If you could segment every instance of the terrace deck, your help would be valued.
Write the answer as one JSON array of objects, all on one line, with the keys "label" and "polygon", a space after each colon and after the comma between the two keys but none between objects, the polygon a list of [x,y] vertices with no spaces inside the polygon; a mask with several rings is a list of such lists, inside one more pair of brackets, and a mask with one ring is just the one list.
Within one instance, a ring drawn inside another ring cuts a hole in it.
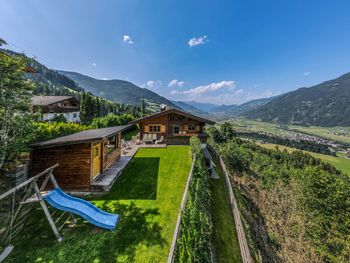
[{"label": "terrace deck", "polygon": [[129,156],[121,156],[120,159],[115,162],[95,179],[91,184],[92,190],[94,192],[108,192],[111,188],[120,175],[122,171],[126,166],[128,162],[133,158]]}]

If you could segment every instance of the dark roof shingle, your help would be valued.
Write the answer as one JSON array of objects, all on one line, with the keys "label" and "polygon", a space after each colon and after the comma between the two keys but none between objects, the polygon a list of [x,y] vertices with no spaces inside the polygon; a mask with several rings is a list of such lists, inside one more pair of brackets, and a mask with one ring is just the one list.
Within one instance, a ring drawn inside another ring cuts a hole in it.
[{"label": "dark roof shingle", "polygon": [[75,97],[71,96],[33,96],[32,101],[33,106],[45,106],[60,102],[61,101],[67,100],[69,99],[73,99],[78,101]]},{"label": "dark roof shingle", "polygon": [[40,142],[30,145],[30,148],[34,149],[43,148],[47,148],[51,147],[69,145],[82,143],[94,141],[96,140],[105,139],[114,134],[125,130],[129,128],[132,125],[120,125],[122,126],[117,126],[105,128],[87,130],[73,134],[61,137],[56,138],[48,141]]},{"label": "dark roof shingle", "polygon": [[187,116],[191,118],[205,123],[212,124],[212,125],[216,123],[215,122],[201,117],[190,113],[185,111],[174,108],[170,108],[165,110],[164,110],[148,116],[131,121],[129,124],[134,124],[139,122],[143,120],[150,119],[154,117],[156,117],[164,115],[171,113],[176,113]]}]

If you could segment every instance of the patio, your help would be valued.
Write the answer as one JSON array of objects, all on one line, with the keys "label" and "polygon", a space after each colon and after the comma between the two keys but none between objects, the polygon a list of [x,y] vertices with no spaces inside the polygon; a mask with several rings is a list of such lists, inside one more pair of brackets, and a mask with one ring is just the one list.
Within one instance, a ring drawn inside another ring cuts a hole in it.
[{"label": "patio", "polygon": [[165,148],[168,146],[165,144],[138,144],[133,141],[122,141],[122,153],[120,159],[115,162],[95,179],[91,184],[92,188],[92,192],[108,192],[119,177],[121,173],[128,163],[137,152],[141,148]]}]

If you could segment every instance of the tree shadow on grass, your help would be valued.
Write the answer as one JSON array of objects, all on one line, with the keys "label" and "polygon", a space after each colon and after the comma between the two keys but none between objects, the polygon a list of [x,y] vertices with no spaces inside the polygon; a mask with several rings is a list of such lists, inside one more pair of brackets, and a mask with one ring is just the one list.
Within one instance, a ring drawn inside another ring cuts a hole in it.
[{"label": "tree shadow on grass", "polygon": [[134,262],[137,246],[141,244],[148,247],[157,245],[162,246],[166,245],[166,240],[161,236],[162,228],[157,222],[148,222],[148,219],[153,217],[159,215],[158,209],[143,209],[138,207],[133,203],[128,205],[115,202],[112,205],[106,201],[101,207],[103,210],[108,211],[112,210],[119,214],[120,220],[115,231],[108,237],[110,238],[104,240],[100,247],[99,262],[108,262],[115,261],[116,257],[118,256],[122,257],[124,262]]},{"label": "tree shadow on grass", "polygon": [[134,157],[129,163],[118,180],[117,180],[112,188],[109,193],[101,198],[100,200],[156,200],[157,196],[158,178],[160,158],[142,157]]},{"label": "tree shadow on grass", "polygon": [[43,262],[93,262],[96,260],[101,263],[118,262],[117,257],[123,259],[122,262],[134,262],[137,250],[140,244],[148,248],[154,246],[158,246],[162,247],[167,244],[166,240],[162,237],[162,227],[156,222],[150,222],[153,217],[159,215],[158,209],[144,209],[137,207],[134,203],[128,204],[121,204],[117,201],[113,202],[106,201],[98,207],[106,211],[116,213],[120,215],[120,220],[115,230],[111,231],[106,230],[95,227],[77,216],[78,221],[76,226],[72,227],[66,224],[60,232],[63,238],[63,242],[58,242],[54,236],[47,220],[41,209],[34,210],[26,228],[15,242],[15,250],[10,256],[8,262],[34,262],[40,260]]}]

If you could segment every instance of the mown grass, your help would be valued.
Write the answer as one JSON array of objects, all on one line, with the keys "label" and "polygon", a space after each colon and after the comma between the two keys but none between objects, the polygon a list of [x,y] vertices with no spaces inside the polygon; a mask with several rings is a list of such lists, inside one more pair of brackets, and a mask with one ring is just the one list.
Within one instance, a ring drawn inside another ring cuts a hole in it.
[{"label": "mown grass", "polygon": [[39,207],[29,219],[26,230],[22,233],[22,237],[14,242],[15,248],[7,262],[123,262],[166,262],[184,189],[191,164],[190,150],[189,146],[176,146],[160,149],[152,149],[142,148],[130,162],[117,182],[108,194],[90,200],[98,206],[108,212],[118,213],[121,219],[115,231],[106,231],[95,227],[80,219],[75,227],[65,227],[61,232],[65,241],[61,243],[57,242],[41,210]]},{"label": "mown grass", "polygon": [[[214,161],[216,165],[215,170],[220,178],[216,179],[214,178],[210,181],[212,200],[212,211],[213,229],[214,227],[213,236],[213,244],[215,252],[216,259],[218,263],[222,262],[225,263],[233,263],[242,262],[241,254],[238,241],[235,223],[233,218],[229,196],[224,176],[223,171],[218,160],[215,157]],[[216,155],[212,154],[213,157]]]},{"label": "mown grass", "polygon": [[[316,158],[321,159],[321,160],[330,164],[347,174],[350,175],[350,159],[347,158],[343,155],[333,156],[316,153],[306,151],[302,151],[309,154]],[[285,149],[289,152],[296,151],[297,149],[280,145],[274,144],[258,144],[262,147],[269,149],[275,149],[276,146],[278,146],[280,150],[284,150]]]},{"label": "mown grass", "polygon": [[212,208],[213,232],[213,242],[215,253],[216,259],[218,263],[235,263],[242,262],[238,240],[234,221],[229,200],[229,196],[224,177],[223,172],[220,166],[216,162],[217,166],[215,169],[218,174],[220,178],[218,179],[211,179]]}]

